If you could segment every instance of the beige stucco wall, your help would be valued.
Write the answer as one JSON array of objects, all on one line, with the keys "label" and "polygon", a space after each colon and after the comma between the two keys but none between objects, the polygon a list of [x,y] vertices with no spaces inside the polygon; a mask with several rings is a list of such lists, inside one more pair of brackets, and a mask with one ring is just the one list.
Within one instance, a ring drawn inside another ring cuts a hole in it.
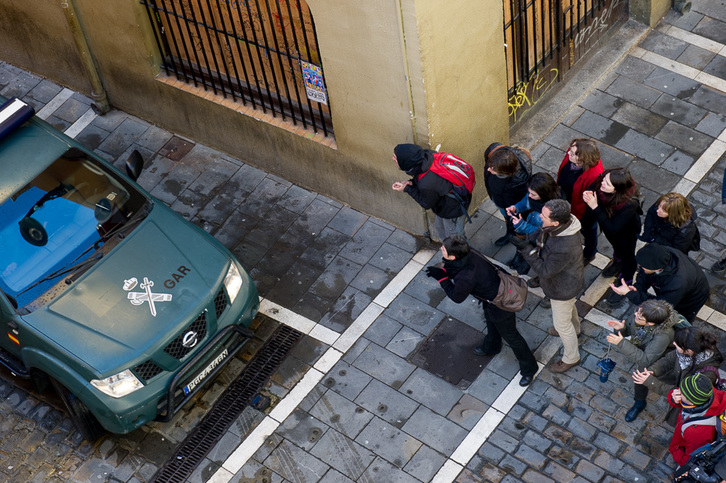
[{"label": "beige stucco wall", "polygon": [[630,0],[629,5],[631,18],[637,21],[645,24],[651,27],[654,27],[662,17],[666,15],[672,6],[672,0]]},{"label": "beige stucco wall", "polygon": [[[391,190],[391,182],[404,178],[390,159],[396,143],[442,144],[442,149],[456,153],[474,164],[481,175],[481,157],[486,145],[495,140],[506,140],[508,132],[500,1],[378,0],[347,2],[336,0],[309,0],[316,26],[331,106],[337,149],[328,147],[156,80],[159,61],[145,9],[135,0],[108,3],[95,0],[76,0],[77,9],[111,105],[215,148],[418,234],[426,229],[421,210],[407,195]],[[2,59],[90,94],[60,3],[37,0],[4,0],[0,5],[0,52]],[[14,29],[7,12],[24,25],[22,29]],[[484,196],[482,179],[476,193],[479,200]],[[53,35],[37,35],[52,30]]]}]

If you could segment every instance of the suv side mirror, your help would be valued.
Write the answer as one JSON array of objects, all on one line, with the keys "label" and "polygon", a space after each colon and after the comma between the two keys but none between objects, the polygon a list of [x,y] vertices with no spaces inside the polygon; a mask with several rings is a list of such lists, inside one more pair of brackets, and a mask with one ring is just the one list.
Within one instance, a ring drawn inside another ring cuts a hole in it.
[{"label": "suv side mirror", "polygon": [[129,177],[134,181],[136,181],[140,175],[144,165],[144,161],[142,156],[138,150],[134,150],[129,156],[125,163],[126,171]]}]

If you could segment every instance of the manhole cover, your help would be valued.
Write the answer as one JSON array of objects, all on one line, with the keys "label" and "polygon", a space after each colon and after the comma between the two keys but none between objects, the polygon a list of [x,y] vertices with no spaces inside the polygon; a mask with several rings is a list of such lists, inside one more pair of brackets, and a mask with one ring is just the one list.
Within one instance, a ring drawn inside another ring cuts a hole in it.
[{"label": "manhole cover", "polygon": [[473,353],[473,349],[480,344],[484,336],[481,332],[455,319],[447,317],[417,349],[409,358],[410,362],[435,375],[455,385],[461,389],[467,389],[492,359],[492,357],[477,356]]},{"label": "manhole cover", "polygon": [[161,149],[158,153],[174,161],[178,161],[186,155],[195,145],[195,144],[186,141],[174,135]]}]

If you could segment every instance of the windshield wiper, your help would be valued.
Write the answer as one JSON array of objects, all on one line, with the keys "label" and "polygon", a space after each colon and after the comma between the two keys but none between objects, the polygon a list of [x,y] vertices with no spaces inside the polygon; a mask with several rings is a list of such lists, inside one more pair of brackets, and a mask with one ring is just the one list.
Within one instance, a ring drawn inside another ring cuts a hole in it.
[{"label": "windshield wiper", "polygon": [[[26,292],[46,281],[57,278],[72,272],[77,272],[89,268],[104,256],[104,253],[99,251],[90,257],[66,268],[60,269],[38,280],[20,292],[16,293],[16,297],[21,295]],[[83,253],[85,253],[96,245],[92,245],[92,246]],[[76,260],[83,255],[82,253]]]}]

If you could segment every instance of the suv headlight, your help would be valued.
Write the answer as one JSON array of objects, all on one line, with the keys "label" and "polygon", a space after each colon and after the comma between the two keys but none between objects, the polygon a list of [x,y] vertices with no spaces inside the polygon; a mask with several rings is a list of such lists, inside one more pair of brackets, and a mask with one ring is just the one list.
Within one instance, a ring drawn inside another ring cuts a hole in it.
[{"label": "suv headlight", "polygon": [[117,374],[101,380],[94,379],[90,381],[91,384],[105,394],[115,398],[119,398],[129,394],[143,387],[143,385],[130,370],[126,370]]},{"label": "suv headlight", "polygon": [[241,289],[243,284],[243,280],[241,275],[235,263],[231,263],[231,264],[225,277],[224,283],[231,305],[235,300]]}]

